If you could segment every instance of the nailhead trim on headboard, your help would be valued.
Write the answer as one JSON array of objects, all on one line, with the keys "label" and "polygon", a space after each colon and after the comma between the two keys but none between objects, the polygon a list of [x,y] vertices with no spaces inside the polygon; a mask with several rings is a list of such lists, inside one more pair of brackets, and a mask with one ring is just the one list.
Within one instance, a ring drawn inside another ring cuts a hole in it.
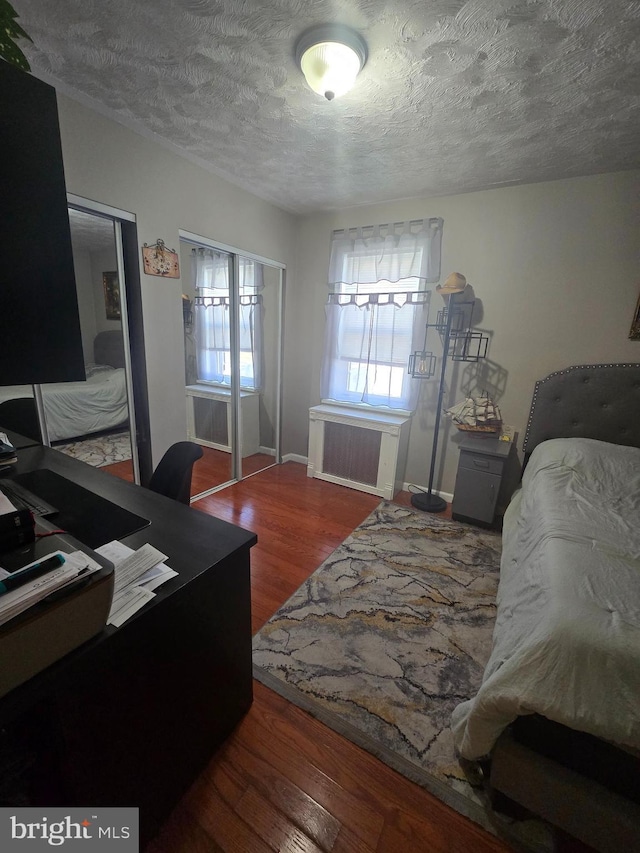
[{"label": "nailhead trim on headboard", "polygon": [[[537,444],[550,438],[565,437],[587,437],[620,444],[640,447],[640,363],[610,363],[572,366],[555,372],[536,382],[523,444],[524,453],[529,455]],[[587,398],[579,386],[592,382],[593,393]],[[563,404],[562,416],[551,408],[552,403]],[[637,399],[633,389],[638,389]],[[630,376],[631,384],[627,381]]]}]

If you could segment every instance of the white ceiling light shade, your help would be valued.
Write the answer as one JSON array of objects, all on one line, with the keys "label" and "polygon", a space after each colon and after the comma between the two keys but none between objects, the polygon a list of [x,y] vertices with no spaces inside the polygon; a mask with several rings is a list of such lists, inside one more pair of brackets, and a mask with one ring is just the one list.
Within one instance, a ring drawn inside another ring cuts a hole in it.
[{"label": "white ceiling light shade", "polygon": [[352,88],[358,74],[365,64],[367,57],[367,45],[359,34],[350,28],[339,24],[328,24],[311,28],[302,35],[296,45],[296,60],[312,90],[330,100],[344,94]]}]

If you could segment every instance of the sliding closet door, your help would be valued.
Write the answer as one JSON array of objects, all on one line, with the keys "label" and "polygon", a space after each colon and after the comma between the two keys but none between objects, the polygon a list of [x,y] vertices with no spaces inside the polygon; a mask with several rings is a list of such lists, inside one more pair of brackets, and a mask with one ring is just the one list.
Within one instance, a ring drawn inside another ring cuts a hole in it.
[{"label": "sliding closet door", "polygon": [[283,267],[254,256],[216,245],[202,238],[181,232],[180,247],[182,274],[185,346],[185,375],[187,414],[187,438],[199,444],[205,453],[194,469],[192,497],[205,495],[225,485],[256,473],[280,461],[281,351],[283,296]]}]

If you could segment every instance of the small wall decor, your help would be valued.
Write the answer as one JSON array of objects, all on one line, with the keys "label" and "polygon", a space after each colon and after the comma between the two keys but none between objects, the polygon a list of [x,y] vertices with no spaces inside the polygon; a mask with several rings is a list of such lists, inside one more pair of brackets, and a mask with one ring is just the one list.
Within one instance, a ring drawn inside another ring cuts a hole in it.
[{"label": "small wall decor", "polygon": [[117,271],[108,271],[103,273],[103,285],[106,315],[107,320],[121,320],[121,314],[120,295],[118,274]]},{"label": "small wall decor", "polygon": [[629,334],[629,339],[634,340],[640,340],[640,296],[639,296]]},{"label": "small wall decor", "polygon": [[151,245],[144,243],[142,249],[144,269],[145,274],[161,276],[168,278],[180,278],[178,254],[172,249],[166,249],[163,239],[158,239],[155,244]]}]

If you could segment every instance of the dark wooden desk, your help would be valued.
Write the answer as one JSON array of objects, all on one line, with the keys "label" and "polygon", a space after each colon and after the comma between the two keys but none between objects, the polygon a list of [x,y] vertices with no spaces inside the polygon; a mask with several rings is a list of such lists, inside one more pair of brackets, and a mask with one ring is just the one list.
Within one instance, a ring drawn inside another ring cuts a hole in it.
[{"label": "dark wooden desk", "polygon": [[127,805],[140,807],[141,844],[147,843],[214,752],[250,707],[252,698],[250,590],[250,549],[257,539],[254,534],[97,470],[46,447],[19,450],[18,473],[45,467],[151,521],[151,525],[121,540],[134,549],[148,541],[168,555],[167,563],[180,574],[157,590],[157,596],[119,629],[109,626],[97,637],[0,699],[0,728],[4,730],[1,745],[35,758],[25,776],[32,805]]}]

